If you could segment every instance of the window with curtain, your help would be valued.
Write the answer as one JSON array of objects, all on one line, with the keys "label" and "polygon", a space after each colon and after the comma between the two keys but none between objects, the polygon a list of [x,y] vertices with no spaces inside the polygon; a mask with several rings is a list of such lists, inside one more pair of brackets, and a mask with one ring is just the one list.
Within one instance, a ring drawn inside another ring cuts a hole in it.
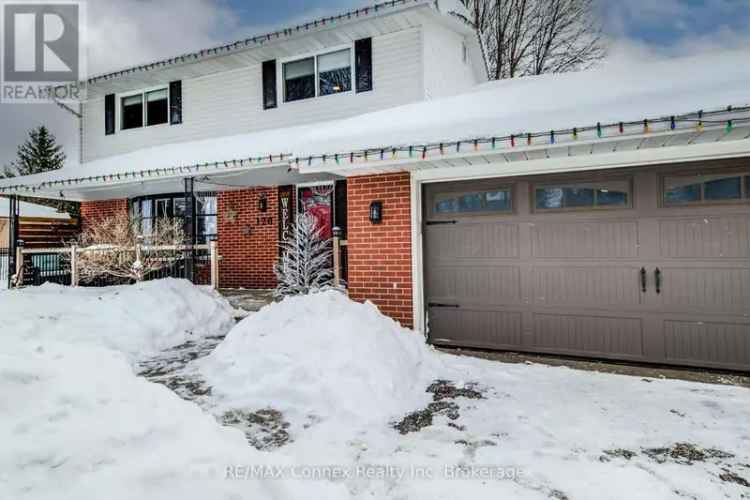
[{"label": "window with curtain", "polygon": [[285,101],[290,102],[315,97],[315,59],[311,57],[304,59],[283,64],[285,91]]},{"label": "window with curtain", "polygon": [[[161,195],[138,198],[131,200],[132,214],[134,220],[138,220],[141,233],[145,237],[151,235],[156,221],[174,218],[184,218],[187,213],[184,194]],[[196,230],[196,243],[203,244],[217,237],[218,233],[217,200],[217,193],[195,193],[194,226]]]},{"label": "window with curtain", "polygon": [[351,64],[351,49],[347,49],[318,56],[318,69],[319,95],[326,95],[349,91],[351,90],[352,79]]},{"label": "window with curtain", "polygon": [[166,124],[169,120],[168,89],[163,89],[146,93],[146,122],[147,126]]},{"label": "window with curtain", "polygon": [[122,98],[121,102],[122,112],[122,130],[138,128],[143,126],[143,96],[140,94]]},{"label": "window with curtain", "polygon": [[198,243],[205,243],[218,237],[218,200],[215,193],[204,193],[196,196],[196,231]]}]

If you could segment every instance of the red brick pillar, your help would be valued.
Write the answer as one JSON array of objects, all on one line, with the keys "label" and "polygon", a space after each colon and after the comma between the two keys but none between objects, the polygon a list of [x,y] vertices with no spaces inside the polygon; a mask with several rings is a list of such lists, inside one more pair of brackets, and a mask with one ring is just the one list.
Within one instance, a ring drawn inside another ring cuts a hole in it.
[{"label": "red brick pillar", "polygon": [[[348,178],[347,183],[348,231],[348,279],[350,298],[360,301],[369,300],[376,304],[383,313],[400,322],[404,326],[413,327],[413,314],[411,236],[410,173],[396,173]],[[369,222],[369,206],[372,201],[383,201],[383,221],[379,225]]]},{"label": "red brick pillar", "polygon": [[[275,288],[276,280],[273,270],[278,254],[278,188],[259,187],[245,190],[218,192],[218,234],[219,254],[222,259],[220,263],[220,288],[243,288],[260,289]],[[260,211],[260,200],[264,197],[266,201],[266,211]]]}]

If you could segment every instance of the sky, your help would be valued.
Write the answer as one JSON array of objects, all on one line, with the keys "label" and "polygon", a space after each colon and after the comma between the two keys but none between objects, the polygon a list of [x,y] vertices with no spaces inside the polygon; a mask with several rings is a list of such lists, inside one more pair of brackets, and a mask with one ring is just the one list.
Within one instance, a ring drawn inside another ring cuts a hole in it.
[{"label": "sky", "polygon": [[[266,32],[281,27],[366,5],[372,2],[353,0],[88,0],[89,73],[95,74],[171,56]],[[731,48],[750,47],[750,0],[593,0],[609,47],[608,64],[616,64],[620,61],[656,59]],[[42,124],[48,126],[65,148],[69,161],[77,161],[78,141],[77,124],[73,116],[53,105],[27,104],[0,104],[0,168],[14,159],[17,146],[27,137],[28,130]]]}]

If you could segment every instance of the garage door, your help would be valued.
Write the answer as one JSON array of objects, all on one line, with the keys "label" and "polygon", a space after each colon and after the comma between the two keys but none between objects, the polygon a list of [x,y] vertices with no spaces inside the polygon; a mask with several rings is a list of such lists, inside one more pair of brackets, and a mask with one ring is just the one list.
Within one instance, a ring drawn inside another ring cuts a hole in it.
[{"label": "garage door", "polygon": [[440,344],[746,370],[750,369],[750,169],[728,163],[688,168],[676,167],[549,178],[502,179],[425,185],[423,219],[426,318],[430,341]]}]

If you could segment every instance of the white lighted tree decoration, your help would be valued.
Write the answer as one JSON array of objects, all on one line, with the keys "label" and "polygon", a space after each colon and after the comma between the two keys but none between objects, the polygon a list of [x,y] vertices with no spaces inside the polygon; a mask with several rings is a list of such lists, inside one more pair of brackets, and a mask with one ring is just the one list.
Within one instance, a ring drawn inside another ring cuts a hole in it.
[{"label": "white lighted tree decoration", "polygon": [[275,268],[278,284],[273,294],[278,298],[291,295],[302,295],[333,286],[332,253],[332,240],[321,238],[322,230],[318,225],[315,217],[307,213],[302,213],[297,216],[289,237],[280,243],[281,256]]}]

